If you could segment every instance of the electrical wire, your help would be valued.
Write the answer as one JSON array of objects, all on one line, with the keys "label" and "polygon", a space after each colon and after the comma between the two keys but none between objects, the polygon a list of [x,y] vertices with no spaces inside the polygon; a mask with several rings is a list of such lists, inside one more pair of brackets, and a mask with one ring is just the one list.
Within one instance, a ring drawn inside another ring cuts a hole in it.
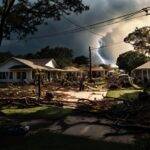
[{"label": "electrical wire", "polygon": [[[91,31],[91,29],[100,28],[111,25],[116,24],[121,22],[130,20],[141,17],[148,16],[145,14],[140,15],[142,16],[134,16],[139,14],[145,12],[142,8],[141,10],[131,13],[126,14],[121,16],[106,20],[107,21],[97,22],[97,23],[85,26],[81,26],[75,23],[67,18],[65,18],[66,20],[72,24],[73,24],[79,28],[74,28],[65,30],[60,32],[57,32],[45,35],[30,37],[26,38],[25,40],[37,39],[44,38],[48,38],[56,36],[63,36],[61,35],[66,36],[68,34],[74,34],[80,32],[85,31],[85,30],[91,33],[99,36],[103,36],[104,35],[100,35],[100,34],[93,31]],[[19,41],[23,39],[21,39],[12,39],[9,41]],[[147,8],[143,8],[149,10],[150,8],[150,7],[145,7]],[[121,20],[118,20],[119,19]],[[108,24],[105,24],[106,23]]]}]

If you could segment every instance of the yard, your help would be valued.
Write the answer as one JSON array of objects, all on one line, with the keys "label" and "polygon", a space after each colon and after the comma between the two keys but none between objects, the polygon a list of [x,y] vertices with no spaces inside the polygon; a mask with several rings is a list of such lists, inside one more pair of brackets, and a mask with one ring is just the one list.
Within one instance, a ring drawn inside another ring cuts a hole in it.
[{"label": "yard", "polygon": [[[24,126],[29,126],[30,128],[29,133],[25,136],[11,136],[1,135],[0,145],[0,149],[5,150],[26,150],[24,149],[31,150],[29,149],[36,150],[46,150],[50,149],[57,150],[71,150],[79,149],[94,150],[99,149],[103,150],[145,150],[145,147],[149,146],[149,138],[141,142],[137,142],[139,137],[132,135],[119,136],[105,137],[107,134],[115,132],[115,130],[106,125],[114,123],[110,121],[90,113],[80,112],[72,109],[55,107],[47,104],[48,105],[30,106],[22,107],[21,105],[15,106],[10,105],[1,107],[0,121],[0,125],[6,126],[10,125],[12,126],[16,124],[20,124]],[[111,90],[107,92],[107,97],[111,97],[125,99],[129,100],[137,98],[138,94],[141,90],[129,89],[121,89],[119,90]],[[94,96],[97,96],[95,92],[94,91]],[[78,94],[82,93],[76,91]],[[123,129],[119,131],[124,132]],[[29,88],[27,88],[27,86],[25,90]],[[145,146],[143,149],[143,145]]]},{"label": "yard", "polygon": [[[84,114],[79,114],[74,111],[70,109],[65,109],[54,107],[44,105],[38,107],[28,108],[6,107],[2,107],[2,111],[5,115],[1,118],[0,124],[3,125],[6,123],[7,125],[10,124],[19,123],[23,125],[30,125],[30,130],[29,134],[26,135],[28,136],[2,136],[0,142],[0,149],[3,150],[31,150],[29,149],[36,150],[47,150],[51,149],[56,150],[74,150],[79,149],[94,150],[98,149],[105,150],[139,150],[137,146],[137,144],[115,142],[102,140],[101,138],[97,139],[97,140],[85,137],[76,136],[62,134],[58,132],[50,130],[51,126],[56,127],[57,129],[58,124],[55,123],[59,121],[64,125],[63,122],[67,117],[72,116],[77,117],[81,116],[85,118],[79,119],[80,125],[82,121],[85,125],[84,121],[87,122],[87,117],[91,118],[90,121],[92,124],[91,120],[92,120],[94,116],[93,116],[86,114],[86,118]],[[78,122],[78,118],[73,121]],[[86,129],[87,131],[87,126],[84,130]],[[142,150],[146,150],[144,149],[139,149]],[[95,132],[93,129],[93,133]],[[52,125],[54,124],[55,126]]]},{"label": "yard", "polygon": [[133,100],[138,98],[139,91],[140,92],[143,90],[138,90],[134,89],[130,88],[132,89],[128,88],[130,89],[122,89],[112,90],[108,90],[106,97],[117,98],[128,100]]},{"label": "yard", "polygon": [[[123,150],[129,150],[133,146],[126,144],[107,143],[105,142],[92,140],[83,138],[66,135],[59,134],[55,134],[46,129],[52,124],[53,120],[60,120],[74,113],[73,112],[73,111],[69,109],[62,109],[49,106],[39,106],[41,107],[27,108],[22,109],[18,108],[8,107],[2,108],[2,112],[8,117],[22,124],[28,124],[28,122],[31,126],[31,132],[33,133],[25,137],[5,137],[1,138],[0,144],[2,150],[23,150],[27,149],[38,150],[42,150],[42,149],[46,150],[50,149],[61,150],[65,149],[66,150],[84,149],[91,150],[99,148],[104,149],[112,149],[112,147],[116,150],[122,149]],[[1,120],[1,124],[4,124],[4,120]],[[36,123],[33,121],[37,120],[37,122]]]}]

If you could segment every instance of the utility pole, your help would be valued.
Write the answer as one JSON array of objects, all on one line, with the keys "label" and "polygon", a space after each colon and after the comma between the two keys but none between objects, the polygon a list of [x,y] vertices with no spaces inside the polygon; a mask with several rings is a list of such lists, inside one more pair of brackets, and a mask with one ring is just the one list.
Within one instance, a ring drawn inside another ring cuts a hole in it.
[{"label": "utility pole", "polygon": [[89,45],[89,80],[91,83],[92,79],[92,56],[91,47]]},{"label": "utility pole", "polygon": [[40,100],[41,94],[41,74],[39,72],[38,79],[38,100]]},{"label": "utility pole", "polygon": [[41,75],[39,70],[37,70],[36,75],[36,79],[35,77],[36,83],[36,94],[37,100],[40,100],[41,94]]}]

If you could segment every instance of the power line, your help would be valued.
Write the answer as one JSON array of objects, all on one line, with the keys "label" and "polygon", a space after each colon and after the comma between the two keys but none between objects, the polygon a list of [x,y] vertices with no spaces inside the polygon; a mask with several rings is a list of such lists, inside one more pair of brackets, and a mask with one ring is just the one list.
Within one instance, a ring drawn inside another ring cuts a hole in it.
[{"label": "power line", "polygon": [[[47,37],[56,36],[64,34],[77,33],[85,30],[89,30],[90,27],[92,30],[92,26],[94,28],[95,26],[93,25],[98,25],[99,23],[99,25],[104,24],[101,26],[99,28],[114,24],[119,23],[123,21],[127,21],[128,20],[133,19],[145,16],[147,15],[145,14],[141,16],[135,16],[134,18],[132,16],[140,13],[144,12],[143,9],[138,11],[137,11],[133,13],[129,13],[125,15],[120,16],[112,19],[110,19],[106,21],[101,22],[91,25],[84,26],[80,27],[82,26],[76,24],[70,20],[68,19],[69,22],[79,27],[80,28],[74,28],[70,30],[66,30],[61,32],[51,34],[46,36]],[[120,18],[122,18],[122,20],[116,21],[111,23],[111,22],[109,21],[113,21]],[[105,24],[104,23],[107,23],[105,22],[110,22],[109,24]],[[147,9],[149,8],[148,6]],[[128,18],[131,17],[133,18]],[[126,16],[130,16],[128,17]],[[123,18],[124,17],[126,18]],[[91,30],[90,31],[91,33]],[[95,35],[95,32],[94,33]]]},{"label": "power line", "polygon": [[[76,26],[78,26],[78,28],[74,28],[65,30],[60,32],[56,32],[51,34],[44,35],[31,37],[26,38],[26,40],[31,39],[36,39],[45,38],[57,36],[69,34],[73,34],[83,31],[87,30],[88,31],[99,36],[103,36],[90,30],[95,28],[99,26],[97,25],[102,25],[98,27],[100,28],[110,25],[118,23],[125,21],[126,21],[137,18],[145,16],[147,16],[147,14],[143,14],[140,16],[134,16],[143,12],[145,12],[142,8],[141,10],[131,13],[114,18],[106,20],[107,21],[97,22],[97,23],[85,26],[81,26],[75,23],[68,19],[67,19],[68,21]],[[145,7],[147,8],[143,8],[149,11],[150,7]],[[117,20],[120,19],[122,20]],[[106,23],[108,24],[103,24]],[[17,42],[17,39],[16,40]]]},{"label": "power line", "polygon": [[116,24],[126,21],[132,20],[138,18],[145,17],[147,15],[139,15],[141,16],[136,16],[131,18],[127,18],[123,20],[113,22],[99,27],[94,27],[97,28],[102,28],[107,26]]},{"label": "power line", "polygon": [[[59,32],[54,33],[45,35],[37,36],[27,38],[27,40],[30,39],[34,39],[47,38],[56,36],[60,36],[61,35],[66,36],[66,34],[73,34],[78,33],[86,30],[84,29],[83,31],[83,28],[74,28],[76,29],[66,30]],[[121,22],[130,20],[142,17],[145,17],[147,15],[140,15],[142,16],[137,16],[133,18],[128,18],[124,20],[118,21],[108,24],[98,27],[99,28],[100,28],[111,25],[116,24]],[[91,32],[91,30],[90,28],[90,32],[97,35],[99,36],[103,36],[99,34],[94,32]]]},{"label": "power line", "polygon": [[102,48],[113,47],[121,44],[125,42],[121,41],[118,41],[120,42],[116,42],[108,45],[104,45],[99,47],[91,47],[91,50],[96,50]]},{"label": "power line", "polygon": [[[97,48],[91,48],[91,50],[102,48],[111,47],[124,43],[123,41],[118,41],[120,42],[116,42],[111,44],[109,42],[109,45],[105,45]],[[95,35],[95,32],[92,32],[88,29],[86,27],[86,29],[83,27],[82,27],[79,25],[75,23],[67,18],[64,17],[67,21],[76,26],[81,27],[81,28],[91,32],[91,33],[94,33]],[[130,18],[127,18],[127,17],[123,20],[119,21],[120,22],[129,20],[142,17],[146,15],[141,15],[139,16],[134,17]],[[111,23],[113,24],[118,23],[118,21],[116,22]],[[109,24],[108,23],[108,25],[109,25]],[[105,24],[105,26],[106,26],[106,25]],[[96,35],[97,35],[98,34],[96,34]],[[102,35],[101,34],[101,36],[102,36]]]},{"label": "power line", "polygon": [[[125,17],[129,17],[140,13],[144,11],[143,10],[142,8],[141,10],[130,13],[128,13],[124,15],[118,17],[112,18],[104,21],[98,22],[87,26],[90,28],[94,26],[95,26],[109,22],[111,22],[115,20],[122,19]],[[147,8],[148,10],[148,7]]]},{"label": "power line", "polygon": [[[97,22],[97,23],[85,26],[81,26],[77,24],[65,17],[64,18],[70,23],[80,28],[82,28],[77,32],[85,30],[90,30],[96,27],[97,25],[99,28],[102,27],[113,24],[128,20],[144,16],[146,16],[146,14],[142,15],[143,16],[138,16],[133,18],[129,18],[131,17],[139,14],[146,11],[144,11],[145,9],[149,10],[149,7],[148,7],[146,8],[145,8],[135,12],[126,14],[127,15],[124,15],[114,18],[106,20],[107,21]],[[99,27],[99,25],[102,25],[100,24],[104,24],[104,25],[103,25]],[[109,24],[105,24],[103,23],[107,23]],[[115,21],[116,20],[116,22],[112,22]],[[122,20],[117,20],[120,19]]]},{"label": "power line", "polygon": [[99,36],[103,37],[103,35],[97,33],[90,30],[89,28],[81,26],[78,24],[77,24],[71,20],[67,18],[64,16],[62,17],[66,18],[64,19],[75,26],[80,28],[84,30],[86,30],[91,33],[96,35]]}]

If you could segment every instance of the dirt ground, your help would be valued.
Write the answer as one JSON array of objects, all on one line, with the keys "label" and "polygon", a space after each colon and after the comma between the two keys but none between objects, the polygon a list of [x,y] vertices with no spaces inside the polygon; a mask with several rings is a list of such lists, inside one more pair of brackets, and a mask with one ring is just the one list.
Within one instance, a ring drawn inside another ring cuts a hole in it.
[{"label": "dirt ground", "polygon": [[69,101],[78,101],[80,99],[84,99],[95,100],[99,101],[101,100],[106,96],[107,92],[107,91],[94,92],[88,91],[83,91],[79,92],[70,90],[71,91],[64,92],[66,91],[56,91],[55,93],[56,95],[60,94],[58,95],[62,94],[65,95],[62,100]]},{"label": "dirt ground", "polygon": [[[98,100],[102,100],[106,95],[107,91],[103,89],[103,90],[96,89],[95,91],[93,90],[85,89],[85,90],[80,92],[77,87],[64,87],[59,84],[55,83],[50,83],[52,84],[42,85],[41,88],[41,97],[44,98],[46,94],[46,92],[52,93],[55,97],[57,99],[59,99],[67,101],[76,101],[83,98],[83,99]],[[25,85],[21,86],[13,85],[6,85],[0,87],[0,98],[18,98],[31,97],[35,97],[37,96],[36,92],[37,87],[34,85]]]}]

